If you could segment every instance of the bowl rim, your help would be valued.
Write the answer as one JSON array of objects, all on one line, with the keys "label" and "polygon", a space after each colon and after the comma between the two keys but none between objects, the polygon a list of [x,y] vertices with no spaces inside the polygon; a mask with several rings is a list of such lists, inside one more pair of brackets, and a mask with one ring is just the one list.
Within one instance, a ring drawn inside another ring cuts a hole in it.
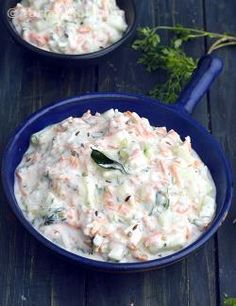
[{"label": "bowl rim", "polygon": [[[3,154],[1,173],[4,191],[11,208],[18,219],[27,230],[40,242],[45,246],[61,256],[85,267],[100,271],[115,272],[140,272],[154,269],[169,265],[181,260],[192,252],[200,247],[214,234],[224,221],[228,213],[231,203],[233,192],[233,183],[232,168],[230,162],[226,157],[221,146],[215,138],[183,109],[176,105],[170,106],[148,97],[138,94],[117,93],[109,92],[104,92],[100,93],[95,93],[85,94],[62,100],[55,103],[49,104],[41,108],[27,117],[15,130],[10,137]],[[111,99],[144,99],[145,103],[156,104],[161,107],[175,112],[180,117],[186,120],[195,127],[211,139],[224,165],[227,184],[226,194],[221,209],[215,217],[205,232],[195,241],[184,248],[170,255],[148,261],[140,262],[116,263],[103,261],[87,258],[71,252],[50,241],[37,230],[33,226],[26,218],[17,202],[15,197],[10,190],[10,183],[7,179],[7,167],[10,149],[14,146],[14,142],[27,127],[42,116],[47,112],[57,108],[77,102],[100,99],[102,98]]]},{"label": "bowl rim", "polygon": [[7,1],[5,1],[1,9],[3,20],[6,27],[13,38],[21,45],[27,49],[32,52],[52,59],[65,60],[82,61],[86,61],[98,59],[110,53],[118,48],[130,39],[133,35],[137,27],[138,20],[137,19],[137,8],[134,0],[128,0],[131,4],[134,17],[132,24],[128,25],[128,27],[121,38],[117,41],[106,47],[100,50],[93,52],[81,54],[70,54],[58,53],[42,49],[28,42],[21,37],[17,32],[11,20],[12,20],[7,14],[8,9],[6,8],[7,4]]}]

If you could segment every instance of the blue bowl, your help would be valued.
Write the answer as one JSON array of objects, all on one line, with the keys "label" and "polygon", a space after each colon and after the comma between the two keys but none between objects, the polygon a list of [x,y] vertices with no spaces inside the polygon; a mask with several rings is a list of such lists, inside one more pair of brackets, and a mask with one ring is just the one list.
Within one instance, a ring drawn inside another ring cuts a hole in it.
[{"label": "blue bowl", "polygon": [[[4,189],[12,209],[19,220],[31,234],[46,246],[58,254],[72,261],[87,267],[105,271],[122,272],[134,272],[148,270],[168,265],[180,260],[184,257],[204,244],[216,231],[224,220],[228,212],[230,206],[232,195],[232,172],[229,164],[220,146],[210,133],[197,122],[191,118],[189,112],[192,110],[193,106],[206,89],[222,68],[218,59],[209,57],[202,61],[190,84],[185,91],[181,94],[180,99],[176,105],[170,106],[144,96],[138,95],[111,93],[98,93],[81,96],[65,100],[45,107],[33,114],[21,124],[10,139],[4,153],[2,164],[2,177]],[[165,126],[169,129],[175,129],[183,138],[189,135],[192,140],[192,145],[201,158],[208,167],[216,184],[217,194],[217,206],[215,218],[204,233],[200,236],[198,240],[185,248],[171,255],[146,262],[128,263],[119,263],[103,262],[85,258],[70,252],[51,242],[40,234],[25,217],[17,203],[14,193],[14,173],[24,154],[28,147],[31,135],[47,126],[61,121],[70,116],[75,116],[79,117],[90,108],[92,113],[99,112],[103,112],[111,108],[116,108],[120,111],[135,111],[141,116],[148,118],[151,124],[155,126]],[[205,77],[204,86],[200,84]],[[204,73],[199,73],[204,66]],[[213,76],[206,79],[207,74]],[[198,90],[200,86],[203,90]],[[218,60],[218,67],[216,64]]]},{"label": "blue bowl", "polygon": [[60,63],[65,64],[69,63],[74,64],[85,65],[96,64],[117,50],[123,45],[130,41],[130,39],[134,36],[137,25],[137,17],[136,6],[134,0],[117,0],[117,4],[125,13],[126,20],[128,27],[121,39],[109,46],[105,48],[98,51],[85,54],[64,54],[47,51],[39,48],[29,43],[22,38],[16,30],[12,22],[12,14],[14,14],[13,8],[15,7],[17,3],[21,2],[21,0],[4,0],[3,4],[1,8],[2,18],[6,27],[10,34],[14,39],[17,42],[32,54],[48,60],[53,63]]}]

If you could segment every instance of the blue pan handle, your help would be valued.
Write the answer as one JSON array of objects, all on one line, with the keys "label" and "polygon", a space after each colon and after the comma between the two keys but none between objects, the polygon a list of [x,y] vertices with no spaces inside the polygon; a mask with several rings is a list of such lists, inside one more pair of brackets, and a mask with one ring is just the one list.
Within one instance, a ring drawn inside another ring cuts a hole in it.
[{"label": "blue pan handle", "polygon": [[211,55],[206,55],[200,59],[197,67],[192,76],[190,81],[180,94],[177,100],[177,106],[184,108],[187,112],[191,114],[196,105],[197,105],[203,96],[207,91],[212,83],[221,72],[223,68],[223,61],[218,57]]}]

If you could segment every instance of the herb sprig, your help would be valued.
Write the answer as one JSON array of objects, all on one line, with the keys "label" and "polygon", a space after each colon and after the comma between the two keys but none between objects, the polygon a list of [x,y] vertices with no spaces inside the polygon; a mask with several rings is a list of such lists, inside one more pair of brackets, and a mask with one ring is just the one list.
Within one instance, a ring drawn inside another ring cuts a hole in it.
[{"label": "herb sprig", "polygon": [[[160,69],[166,71],[168,80],[164,83],[155,87],[155,88],[151,90],[149,94],[153,97],[169,103],[174,103],[181,90],[187,83],[197,65],[198,60],[186,54],[183,48],[184,43],[188,42],[188,41],[204,37],[214,40],[207,52],[209,54],[220,48],[236,45],[236,36],[225,33],[223,34],[210,32],[199,29],[189,28],[184,27],[180,24],[175,26],[158,26],[154,28],[144,27],[138,29],[138,39],[133,44],[134,49],[141,52],[141,55],[138,62],[144,65],[147,71],[152,72]],[[172,38],[169,45],[163,45],[161,37],[157,32],[164,30],[172,32],[174,36]]]},{"label": "herb sprig", "polygon": [[236,298],[227,297],[227,295],[224,299],[224,303],[223,306],[236,306]]}]

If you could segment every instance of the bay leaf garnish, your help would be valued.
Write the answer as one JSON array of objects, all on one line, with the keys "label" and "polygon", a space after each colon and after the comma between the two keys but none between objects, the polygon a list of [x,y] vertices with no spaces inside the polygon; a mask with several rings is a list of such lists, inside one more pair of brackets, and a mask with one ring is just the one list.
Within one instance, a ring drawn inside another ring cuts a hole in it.
[{"label": "bay leaf garnish", "polygon": [[98,150],[92,148],[91,157],[96,164],[105,169],[114,170],[118,170],[122,172],[124,174],[128,174],[128,173],[124,166],[120,163],[111,159],[108,157],[103,153]]}]

